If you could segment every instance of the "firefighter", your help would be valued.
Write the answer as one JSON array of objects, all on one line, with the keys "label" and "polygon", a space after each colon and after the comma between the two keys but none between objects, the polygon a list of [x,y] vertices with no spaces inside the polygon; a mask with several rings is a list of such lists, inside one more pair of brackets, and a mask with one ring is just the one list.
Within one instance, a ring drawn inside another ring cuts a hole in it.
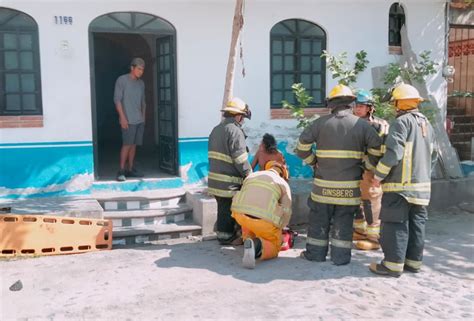
[{"label": "firefighter", "polygon": [[373,182],[375,186],[381,185],[383,190],[382,207],[380,215],[381,223],[381,237],[380,241],[385,258],[378,264],[373,262],[369,268],[372,272],[381,275],[399,277],[404,270],[415,273],[421,270],[424,242],[425,223],[427,219],[427,211],[426,207],[429,203],[431,186],[431,174],[432,168],[437,158],[437,149],[433,129],[427,118],[419,112],[418,105],[423,100],[414,86],[401,84],[392,91],[392,100],[397,112],[396,120],[391,125],[386,141],[386,152],[377,164]]},{"label": "firefighter", "polygon": [[288,171],[284,165],[275,161],[270,161],[265,164],[265,170],[252,173],[244,180],[242,188],[233,198],[232,207],[232,215],[242,227],[242,236],[244,240],[244,253],[242,261],[243,266],[250,269],[254,269],[256,259],[267,260],[278,256],[282,243],[282,230],[289,222],[291,215],[291,193],[290,188],[287,182],[288,178]]},{"label": "firefighter", "polygon": [[[360,205],[360,182],[362,174],[363,158],[366,150],[379,150],[381,146],[381,138],[369,123],[353,115],[352,109],[354,105],[355,97],[350,88],[343,85],[337,85],[330,92],[327,101],[327,105],[331,110],[331,114],[319,118],[305,128],[299,139],[296,150],[299,157],[315,168],[313,189],[307,203],[310,208],[309,223],[306,245],[306,250],[300,255],[307,260],[321,262],[325,261],[328,252],[329,242],[331,245],[331,259],[334,264],[341,265],[350,263],[352,242],[352,229],[354,214]],[[376,164],[378,157],[369,153],[369,161],[372,166]],[[312,144],[316,144],[316,153],[312,149]],[[331,238],[329,236],[331,220],[332,224]]]},{"label": "firefighter", "polygon": [[[379,240],[380,226],[379,214],[381,205],[382,191],[381,187],[374,187],[371,182],[374,168],[369,165],[371,164],[366,162],[367,171],[366,169],[363,174],[363,179],[360,186],[362,203],[357,212],[354,221],[354,233],[353,238],[355,241],[355,248],[362,250],[376,250],[380,248]],[[353,111],[355,115],[367,121],[378,133],[383,141],[388,132],[389,126],[386,121],[373,115],[375,111],[374,101],[372,95],[366,90],[361,89],[356,92],[356,105]],[[380,156],[383,154],[384,144],[380,150],[372,152]]]},{"label": "firefighter", "polygon": [[242,244],[239,228],[231,216],[231,208],[232,198],[240,188],[244,178],[252,172],[250,164],[248,160],[248,149],[245,142],[246,137],[242,127],[245,118],[251,119],[251,112],[247,104],[240,99],[235,97],[229,101],[224,109],[222,109],[224,119],[212,131],[209,137],[208,154],[209,164],[208,187],[208,193],[214,196],[217,202],[217,213],[216,232],[219,243],[223,245],[235,245]]}]

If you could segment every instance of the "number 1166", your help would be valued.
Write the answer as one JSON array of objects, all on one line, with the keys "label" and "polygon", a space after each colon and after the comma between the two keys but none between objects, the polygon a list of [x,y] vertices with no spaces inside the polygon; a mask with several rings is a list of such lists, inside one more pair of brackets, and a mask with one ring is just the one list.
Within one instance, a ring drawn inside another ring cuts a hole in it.
[{"label": "number 1166", "polygon": [[55,22],[57,24],[65,24],[72,25],[73,23],[73,17],[71,16],[54,16]]}]

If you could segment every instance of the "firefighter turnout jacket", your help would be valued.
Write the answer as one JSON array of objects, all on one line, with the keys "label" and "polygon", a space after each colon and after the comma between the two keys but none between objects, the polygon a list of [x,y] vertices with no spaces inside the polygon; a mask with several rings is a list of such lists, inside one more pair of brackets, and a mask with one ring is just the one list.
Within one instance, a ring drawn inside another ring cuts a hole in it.
[{"label": "firefighter turnout jacket", "polygon": [[389,126],[388,122],[381,118],[374,116],[370,116],[367,120],[376,130],[378,132],[379,136],[383,137],[387,135],[388,134]]},{"label": "firefighter turnout jacket", "polygon": [[240,188],[245,177],[252,172],[248,157],[247,147],[245,141],[245,135],[241,126],[233,117],[227,117],[217,126],[212,131],[209,137],[208,155],[209,163],[208,188],[208,193],[219,197],[232,198]]},{"label": "firefighter turnout jacket", "polygon": [[[373,177],[373,171],[375,171],[375,167],[368,161],[368,157],[367,153],[364,157],[364,163],[365,167],[368,171],[363,175],[363,179],[361,182],[361,196],[362,200],[370,200],[379,197],[382,193],[381,187],[373,187],[371,181]],[[389,130],[389,126],[388,122],[381,118],[372,115],[369,117],[364,119],[375,129],[382,140],[382,144],[379,150],[371,149],[369,150],[371,154],[382,158],[386,148],[384,143]]]},{"label": "firefighter turnout jacket", "polygon": [[291,215],[291,192],[288,183],[273,170],[266,170],[252,173],[245,179],[241,190],[237,192],[233,199],[231,210],[238,213],[247,214],[262,219],[271,223],[280,229],[286,226],[289,222]]},{"label": "firefighter turnout jacket", "polygon": [[[358,206],[360,202],[360,181],[362,176],[364,155],[368,152],[368,163],[374,166],[377,162],[382,142],[381,138],[370,124],[365,120],[353,115],[349,106],[338,106],[333,109],[331,114],[319,118],[304,130],[299,139],[296,150],[299,157],[303,159],[306,163],[315,167],[315,175],[311,199],[316,202],[335,205]],[[316,153],[313,152],[312,147],[316,143]]]},{"label": "firefighter turnout jacket", "polygon": [[394,192],[404,197],[409,203],[419,205],[429,205],[431,186],[431,170],[437,158],[437,146],[435,141],[433,128],[426,117],[417,110],[400,113],[391,125],[386,141],[386,150],[384,155],[377,164],[374,176],[383,181],[382,188],[384,192]]},{"label": "firefighter turnout jacket", "polygon": [[381,118],[374,116],[370,116],[367,120],[372,127],[376,130],[378,134],[382,139],[382,143],[381,147],[379,151],[371,151],[374,155],[379,156],[381,157],[385,151],[385,147],[384,143],[389,130],[389,126],[388,122]]}]

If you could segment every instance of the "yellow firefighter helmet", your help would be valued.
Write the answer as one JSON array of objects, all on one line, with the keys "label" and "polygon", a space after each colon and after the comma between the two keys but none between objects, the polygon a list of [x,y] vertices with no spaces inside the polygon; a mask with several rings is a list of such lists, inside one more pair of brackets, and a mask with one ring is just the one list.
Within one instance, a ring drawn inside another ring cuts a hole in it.
[{"label": "yellow firefighter helmet", "polygon": [[269,170],[272,169],[276,171],[283,179],[288,180],[289,178],[289,174],[287,169],[286,166],[276,161],[268,161],[265,165],[265,170]]},{"label": "yellow firefighter helmet", "polygon": [[401,84],[394,89],[391,96],[391,100],[394,101],[394,106],[398,109],[403,110],[407,110],[414,109],[418,107],[419,103],[423,101],[417,89],[411,85],[405,84]]},{"label": "yellow firefighter helmet", "polygon": [[340,97],[350,97],[355,99],[356,97],[350,88],[344,85],[340,84],[338,84],[331,90],[327,98],[329,100]]},{"label": "yellow firefighter helmet", "polygon": [[221,111],[224,112],[228,112],[232,114],[238,115],[240,114],[249,119],[251,118],[251,112],[248,106],[242,99],[235,97],[231,99]]}]

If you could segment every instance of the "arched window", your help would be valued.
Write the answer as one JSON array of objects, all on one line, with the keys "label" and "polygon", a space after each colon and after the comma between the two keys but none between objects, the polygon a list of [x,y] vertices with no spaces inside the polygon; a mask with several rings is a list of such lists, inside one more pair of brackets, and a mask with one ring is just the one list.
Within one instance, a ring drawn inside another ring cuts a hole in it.
[{"label": "arched window", "polygon": [[401,28],[405,23],[405,15],[403,7],[398,3],[393,3],[390,8],[389,15],[389,32],[388,36],[389,42],[389,46],[396,46],[401,47],[401,37],[400,32]]},{"label": "arched window", "polygon": [[110,13],[99,17],[90,23],[90,30],[94,32],[123,32],[127,33],[134,32],[145,33],[174,35],[175,33],[174,27],[168,22],[156,16],[135,12],[118,12],[114,13]]},{"label": "arched window", "polygon": [[321,58],[322,51],[326,49],[326,35],[323,29],[317,25],[307,21],[295,19],[280,21],[272,28],[270,37],[271,41],[271,108],[282,108],[281,100],[286,100],[292,103],[296,103],[294,97],[291,87],[293,83],[302,83],[309,93],[313,98],[308,107],[313,107],[324,106],[325,88],[325,59]]},{"label": "arched window", "polygon": [[42,115],[42,110],[40,72],[39,48],[38,39],[38,28],[36,22],[29,16],[19,11],[5,8],[0,8],[0,116],[15,115]]}]

